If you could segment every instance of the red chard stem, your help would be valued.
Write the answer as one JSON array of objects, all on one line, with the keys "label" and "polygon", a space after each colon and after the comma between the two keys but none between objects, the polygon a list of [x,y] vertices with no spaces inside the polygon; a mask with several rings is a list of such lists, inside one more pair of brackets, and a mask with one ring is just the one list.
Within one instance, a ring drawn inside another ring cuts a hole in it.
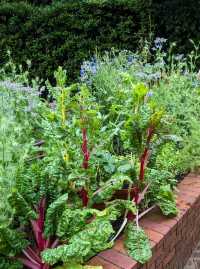
[{"label": "red chard stem", "polygon": [[86,207],[87,206],[89,201],[88,193],[83,187],[79,192],[79,196],[81,197],[83,206]]},{"label": "red chard stem", "polygon": [[139,180],[142,181],[144,180],[146,164],[147,164],[147,160],[149,156],[149,145],[154,134],[154,127],[152,126],[148,128],[147,133],[147,137],[146,146],[142,155],[140,159],[140,171]]},{"label": "red chard stem", "polygon": [[144,179],[145,171],[145,167],[146,159],[148,155],[148,150],[149,149],[145,148],[144,152],[141,157],[140,162],[140,173],[139,178],[142,182]]},{"label": "red chard stem", "polygon": [[84,169],[88,169],[89,165],[90,154],[88,148],[87,133],[87,132],[86,128],[83,128],[82,131],[83,142],[82,145],[82,150],[84,158],[83,163],[82,165]]},{"label": "red chard stem", "polygon": [[[83,128],[82,131],[82,136],[83,140],[82,145],[82,150],[84,158],[83,161],[82,166],[84,169],[88,169],[89,165],[90,153],[88,149],[88,147],[87,132],[86,128]],[[88,196],[88,192],[83,187],[82,189],[79,193],[80,196],[82,200],[83,206],[87,206],[89,200]]]}]

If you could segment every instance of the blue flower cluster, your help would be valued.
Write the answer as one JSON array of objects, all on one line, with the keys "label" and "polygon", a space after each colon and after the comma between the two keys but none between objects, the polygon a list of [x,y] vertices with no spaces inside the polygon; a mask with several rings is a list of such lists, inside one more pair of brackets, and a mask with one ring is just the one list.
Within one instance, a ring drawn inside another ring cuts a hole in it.
[{"label": "blue flower cluster", "polygon": [[41,96],[40,95],[40,92],[43,88],[39,91],[39,88],[33,88],[28,86],[24,86],[22,83],[14,82],[13,82],[9,80],[2,80],[4,81],[0,81],[0,87],[4,88],[11,91],[15,94],[16,94],[20,95],[20,99],[18,96],[17,100],[19,101],[23,101],[24,105],[26,103],[25,107],[24,108],[24,112],[29,112],[34,113],[35,108],[38,106],[38,101],[37,97]]},{"label": "blue flower cluster", "polygon": [[162,49],[163,45],[163,44],[167,42],[167,39],[161,37],[157,37],[154,42],[155,48],[158,49]]},{"label": "blue flower cluster", "polygon": [[91,57],[93,58],[89,61],[84,61],[82,65],[81,64],[80,74],[80,78],[81,82],[84,82],[88,84],[91,84],[91,80],[90,79],[92,74],[92,76],[96,75],[97,71],[99,67],[99,65],[98,65],[96,57]]}]

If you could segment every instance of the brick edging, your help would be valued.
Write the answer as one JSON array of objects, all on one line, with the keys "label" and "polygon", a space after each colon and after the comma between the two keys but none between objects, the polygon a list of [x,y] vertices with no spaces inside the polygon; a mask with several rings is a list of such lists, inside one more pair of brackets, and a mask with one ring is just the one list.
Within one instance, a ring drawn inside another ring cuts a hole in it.
[{"label": "brick edging", "polygon": [[174,218],[168,218],[162,215],[158,209],[155,210],[147,215],[140,221],[140,225],[144,228],[149,237],[152,248],[153,255],[150,261],[144,265],[139,264],[128,256],[123,244],[123,236],[118,239],[112,249],[107,250],[100,253],[89,261],[88,265],[102,265],[104,269],[182,269],[190,256],[192,251],[195,247],[200,239],[200,175],[190,174],[178,184],[177,205],[179,212],[178,216]]}]

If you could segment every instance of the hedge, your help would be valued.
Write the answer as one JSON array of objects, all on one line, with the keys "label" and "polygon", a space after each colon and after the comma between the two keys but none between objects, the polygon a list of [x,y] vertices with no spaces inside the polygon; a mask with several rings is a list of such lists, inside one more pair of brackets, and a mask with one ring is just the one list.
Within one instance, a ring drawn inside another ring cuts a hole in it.
[{"label": "hedge", "polygon": [[168,38],[172,42],[177,42],[178,50],[181,52],[186,53],[192,49],[191,41],[190,43],[189,39],[191,39],[196,42],[196,43],[200,41],[200,16],[199,18],[200,10],[200,0],[152,0],[152,15],[154,19],[155,27],[155,31],[156,35],[160,37],[164,37]]},{"label": "hedge", "polygon": [[138,39],[138,35],[144,28],[140,14],[136,10],[135,4],[129,5],[124,1],[119,1],[103,3],[99,4],[94,2],[72,1],[67,1],[63,2],[58,2],[46,7],[39,7],[23,2],[6,3],[0,6],[0,54],[1,61],[5,61],[5,50],[9,48],[12,52],[13,57],[16,62],[24,63],[28,57],[32,62],[32,74],[42,77],[51,77],[53,71],[60,65],[64,66],[68,71],[68,76],[73,79],[77,76],[81,62],[94,54],[97,47],[99,52],[107,50],[113,47],[120,49],[128,49],[133,50],[137,45]]},{"label": "hedge", "polygon": [[155,32],[155,36],[165,37],[172,41],[179,40],[180,50],[186,52],[190,47],[187,40],[190,38],[197,40],[200,38],[200,27],[198,15],[200,12],[200,0],[156,0],[152,1],[140,0],[67,0],[63,1],[59,0],[55,0],[52,4],[47,5],[51,0],[29,0],[25,1],[9,0],[0,0],[0,63],[6,62],[6,50],[10,49],[15,62],[24,64],[27,59],[32,60],[32,66],[31,75],[46,78],[52,78],[53,71],[60,65],[67,69],[70,80],[75,79],[79,72],[80,66],[83,60],[89,58],[97,51],[102,52],[111,48],[134,50],[138,47],[138,42],[140,38],[148,35],[150,14],[153,14],[151,19]]}]

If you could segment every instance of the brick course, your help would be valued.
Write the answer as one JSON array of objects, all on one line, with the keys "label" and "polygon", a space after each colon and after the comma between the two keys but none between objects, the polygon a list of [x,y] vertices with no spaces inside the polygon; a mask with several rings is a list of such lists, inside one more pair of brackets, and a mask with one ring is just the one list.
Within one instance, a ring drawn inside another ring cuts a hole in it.
[{"label": "brick course", "polygon": [[171,219],[161,215],[160,211],[157,209],[147,215],[140,221],[140,225],[144,228],[150,240],[153,254],[152,258],[144,266],[138,263],[129,257],[123,245],[123,235],[116,242],[113,248],[100,253],[89,261],[88,265],[102,265],[104,269],[183,269],[193,250],[200,240],[200,175],[190,174],[183,179],[183,181],[178,185],[177,206],[179,209],[179,214],[175,218]]}]

